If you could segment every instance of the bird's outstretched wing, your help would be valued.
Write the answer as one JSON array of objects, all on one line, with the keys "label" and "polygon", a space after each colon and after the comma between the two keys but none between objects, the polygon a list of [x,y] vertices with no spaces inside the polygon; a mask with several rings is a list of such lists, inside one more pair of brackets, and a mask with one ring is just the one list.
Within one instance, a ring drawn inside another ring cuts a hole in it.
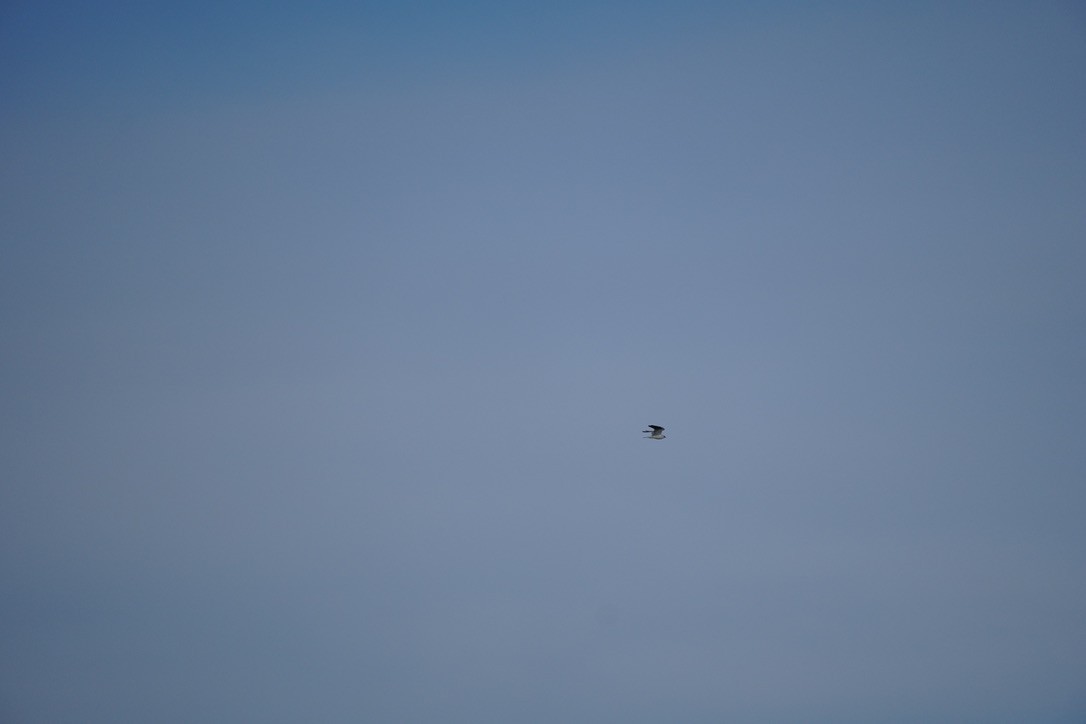
[{"label": "bird's outstretched wing", "polygon": [[649,425],[650,430],[643,430],[643,432],[662,432],[665,428],[660,426],[654,425]]}]

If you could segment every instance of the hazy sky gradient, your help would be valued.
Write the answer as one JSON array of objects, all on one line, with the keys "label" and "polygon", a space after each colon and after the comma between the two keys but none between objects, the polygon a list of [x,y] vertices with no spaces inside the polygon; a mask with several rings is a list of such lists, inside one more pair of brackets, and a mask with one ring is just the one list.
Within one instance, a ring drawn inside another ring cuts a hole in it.
[{"label": "hazy sky gradient", "polygon": [[[0,12],[0,385],[0,564],[0,719],[21,724],[145,722],[865,722],[1081,723],[1086,717],[1086,15],[1078,2],[754,3],[678,2],[67,3],[8,2]],[[641,438],[647,423],[667,426],[664,442]]]}]

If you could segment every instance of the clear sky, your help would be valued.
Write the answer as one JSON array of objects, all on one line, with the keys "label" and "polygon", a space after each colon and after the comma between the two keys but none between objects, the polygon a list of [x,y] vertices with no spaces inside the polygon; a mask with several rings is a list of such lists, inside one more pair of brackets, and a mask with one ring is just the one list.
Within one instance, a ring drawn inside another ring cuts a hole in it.
[{"label": "clear sky", "polygon": [[[0,8],[0,565],[0,720],[15,723],[217,722],[844,723],[1080,723],[1086,716],[1086,12],[1079,2],[205,2],[24,2]],[[666,441],[643,439],[648,423],[667,426]]]}]

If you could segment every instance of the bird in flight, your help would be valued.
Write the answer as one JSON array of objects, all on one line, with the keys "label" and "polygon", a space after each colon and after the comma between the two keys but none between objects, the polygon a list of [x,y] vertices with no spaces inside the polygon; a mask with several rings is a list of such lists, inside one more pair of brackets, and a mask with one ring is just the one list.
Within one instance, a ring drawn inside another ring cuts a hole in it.
[{"label": "bird in flight", "polygon": [[661,440],[667,437],[663,433],[665,428],[657,425],[649,425],[649,430],[643,430],[643,432],[652,434],[647,435],[646,438],[657,440]]}]

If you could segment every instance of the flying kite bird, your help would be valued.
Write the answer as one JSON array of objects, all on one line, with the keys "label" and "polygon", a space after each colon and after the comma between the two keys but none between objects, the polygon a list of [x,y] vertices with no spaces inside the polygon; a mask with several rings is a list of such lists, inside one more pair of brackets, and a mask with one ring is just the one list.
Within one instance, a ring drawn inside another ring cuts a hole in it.
[{"label": "flying kite bird", "polygon": [[665,428],[657,425],[649,425],[649,430],[643,430],[643,432],[652,434],[646,436],[646,438],[657,440],[661,440],[667,437],[663,433]]}]

